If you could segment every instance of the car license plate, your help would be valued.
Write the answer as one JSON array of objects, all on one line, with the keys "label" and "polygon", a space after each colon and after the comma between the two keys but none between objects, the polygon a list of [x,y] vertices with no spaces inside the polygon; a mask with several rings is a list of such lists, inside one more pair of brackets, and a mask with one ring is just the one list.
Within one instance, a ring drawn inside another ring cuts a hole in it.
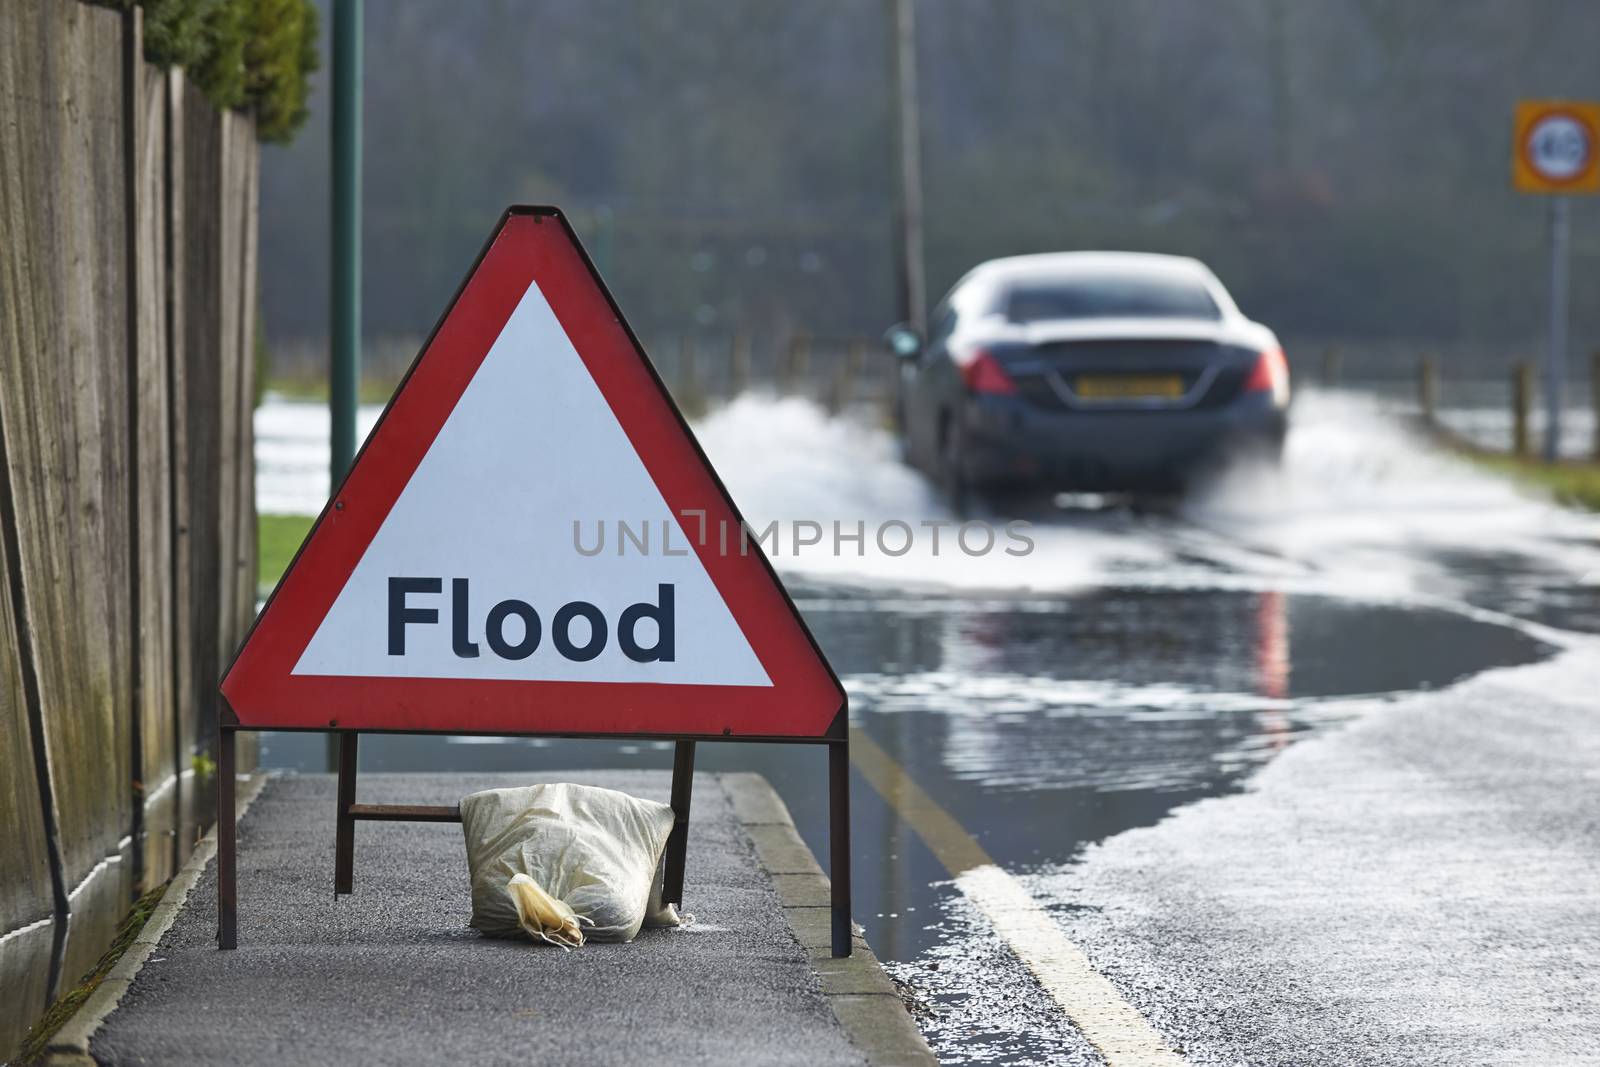
[{"label": "car license plate", "polygon": [[1099,375],[1095,376],[1077,376],[1074,382],[1074,391],[1080,398],[1094,400],[1146,399],[1175,399],[1183,396],[1186,391],[1181,377],[1174,375]]}]

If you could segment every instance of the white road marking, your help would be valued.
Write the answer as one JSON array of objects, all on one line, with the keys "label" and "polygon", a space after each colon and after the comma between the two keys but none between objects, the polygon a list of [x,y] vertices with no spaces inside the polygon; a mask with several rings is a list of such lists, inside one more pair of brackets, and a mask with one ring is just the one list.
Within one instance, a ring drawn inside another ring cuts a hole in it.
[{"label": "white road marking", "polygon": [[904,772],[895,760],[860,729],[852,728],[849,741],[852,763],[907,825],[911,826],[951,874],[964,895],[989,922],[1067,1016],[1105,1058],[1109,1067],[1182,1067],[1187,1062],[1171,1048],[1140,1013],[1064,934],[1053,919],[1014,878],[997,865],[979,843],[947,812]]},{"label": "white road marking", "polygon": [[1148,1022],[1091,963],[1085,953],[1063,935],[1059,926],[1014,878],[997,866],[987,865],[967,870],[955,879],[963,894],[988,920],[1077,1027],[1104,1056],[1111,1067],[1178,1067],[1186,1062],[1170,1048]]}]

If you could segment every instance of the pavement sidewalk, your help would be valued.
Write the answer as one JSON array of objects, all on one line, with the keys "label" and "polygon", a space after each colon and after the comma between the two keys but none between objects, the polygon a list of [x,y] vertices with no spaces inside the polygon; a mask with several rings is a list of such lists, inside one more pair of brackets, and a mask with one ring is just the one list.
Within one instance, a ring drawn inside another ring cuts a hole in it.
[{"label": "pavement sidewalk", "polygon": [[[592,943],[574,951],[483,938],[467,926],[470,908],[464,845],[459,825],[361,823],[357,830],[355,894],[337,899],[332,894],[334,780],[328,776],[270,778],[240,822],[239,948],[227,953],[215,948],[215,864],[194,865],[192,890],[177,879],[160,916],[171,924],[143,938],[146,958],[126,960],[121,974],[60,1033],[53,1048],[59,1061],[89,1056],[99,1063],[559,1063],[872,1064],[934,1062],[893,987],[859,936],[855,958],[829,959],[825,879],[766,781],[752,774],[696,777],[684,901],[697,922],[684,930],[646,930],[630,945]],[[448,804],[475,790],[531,783],[532,775],[362,775],[362,802]],[[615,788],[665,802],[671,777],[665,772],[564,772],[559,779]]]}]

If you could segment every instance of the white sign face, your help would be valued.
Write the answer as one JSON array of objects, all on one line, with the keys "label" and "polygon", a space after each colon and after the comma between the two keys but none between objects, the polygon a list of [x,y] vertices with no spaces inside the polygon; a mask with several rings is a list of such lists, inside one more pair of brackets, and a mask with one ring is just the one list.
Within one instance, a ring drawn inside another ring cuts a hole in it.
[{"label": "white sign face", "polygon": [[1529,166],[1545,179],[1552,182],[1571,181],[1584,172],[1595,150],[1588,129],[1579,121],[1568,115],[1554,114],[1545,117],[1534,123],[1528,131],[1526,139],[1526,157]]},{"label": "white sign face", "polygon": [[[302,675],[768,686],[772,683],[652,479],[536,283],[530,285],[292,671]],[[648,537],[648,549],[618,535],[619,522]],[[602,549],[591,555],[602,527],[607,535]]]}]

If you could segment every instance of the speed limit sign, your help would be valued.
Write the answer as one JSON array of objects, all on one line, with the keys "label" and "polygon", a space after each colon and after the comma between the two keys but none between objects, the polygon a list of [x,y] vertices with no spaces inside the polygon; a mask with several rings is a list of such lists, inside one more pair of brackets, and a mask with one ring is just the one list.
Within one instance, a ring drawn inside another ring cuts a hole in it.
[{"label": "speed limit sign", "polygon": [[1513,179],[1515,187],[1522,192],[1563,194],[1600,192],[1600,104],[1557,101],[1522,101],[1517,106],[1514,132]]},{"label": "speed limit sign", "polygon": [[1569,290],[1570,194],[1600,194],[1600,103],[1547,100],[1520,101],[1516,106],[1512,152],[1513,185],[1520,192],[1548,195],[1550,278],[1548,347],[1544,363],[1545,437],[1543,452],[1546,462],[1554,462],[1561,454],[1561,429],[1566,372]]}]

